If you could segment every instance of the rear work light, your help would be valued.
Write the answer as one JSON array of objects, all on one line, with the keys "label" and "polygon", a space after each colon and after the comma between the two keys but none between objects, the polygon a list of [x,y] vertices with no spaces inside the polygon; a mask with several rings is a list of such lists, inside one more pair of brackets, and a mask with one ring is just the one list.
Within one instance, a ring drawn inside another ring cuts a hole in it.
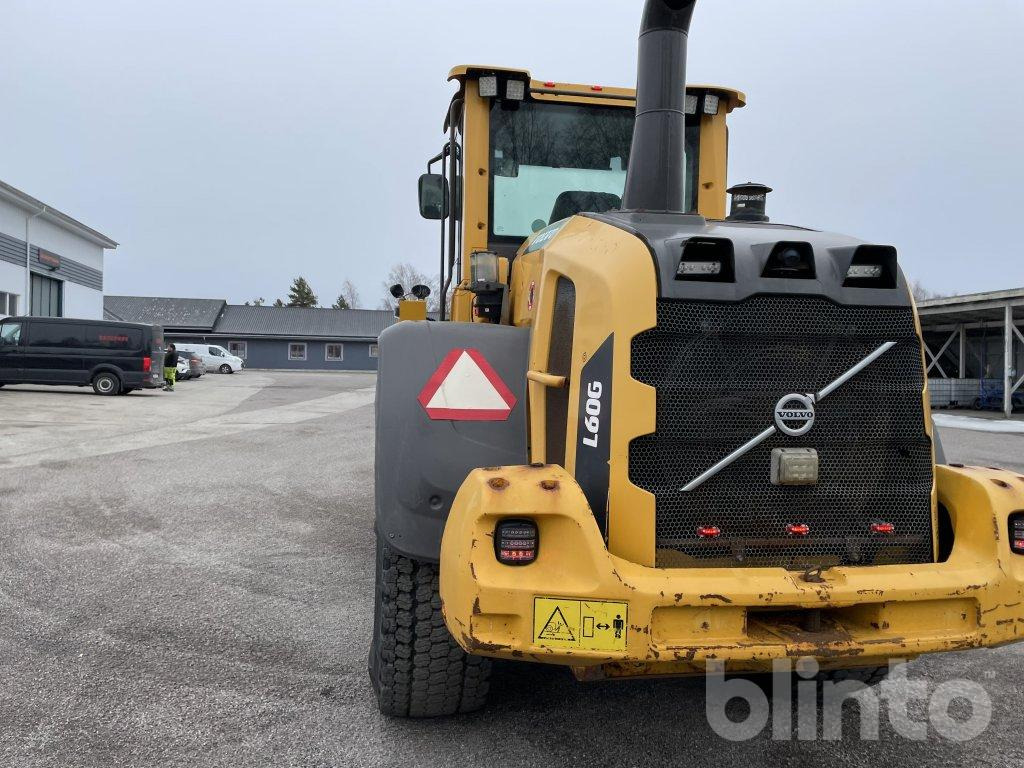
[{"label": "rear work light", "polygon": [[810,526],[802,523],[800,524],[790,524],[786,526],[787,533],[792,536],[804,537],[810,534]]},{"label": "rear work light", "polygon": [[1012,551],[1019,555],[1024,555],[1024,511],[1012,514],[1009,521],[1009,531]]},{"label": "rear work light", "polygon": [[869,280],[881,278],[883,274],[883,267],[880,265],[864,264],[856,264],[850,266],[847,273],[847,278],[857,280]]},{"label": "rear work light", "polygon": [[681,261],[677,270],[677,276],[704,275],[719,275],[722,271],[722,265],[721,261]]},{"label": "rear work light", "polygon": [[484,98],[495,97],[498,95],[498,81],[495,75],[481,77],[478,81],[479,95]]},{"label": "rear work light", "polygon": [[510,100],[521,101],[525,98],[525,81],[511,79],[507,81],[506,88],[506,98]]},{"label": "rear work light", "polygon": [[143,372],[147,373],[151,372],[152,364],[152,358],[148,356],[143,358]]},{"label": "rear work light", "polygon": [[534,562],[537,556],[539,540],[537,525],[531,520],[521,519],[508,519],[499,521],[495,529],[495,551],[498,561],[504,564],[516,566],[529,564]]}]

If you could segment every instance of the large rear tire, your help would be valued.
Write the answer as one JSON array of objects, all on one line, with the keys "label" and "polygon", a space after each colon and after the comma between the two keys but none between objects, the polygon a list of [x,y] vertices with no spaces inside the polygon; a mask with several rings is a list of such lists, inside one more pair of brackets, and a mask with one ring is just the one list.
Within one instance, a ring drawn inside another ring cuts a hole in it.
[{"label": "large rear tire", "polygon": [[442,615],[438,578],[439,568],[436,564],[419,562],[400,555],[378,539],[374,623],[369,662],[369,673],[381,713],[392,716],[418,718],[443,716],[474,711],[485,705],[492,661],[467,654],[458,646],[448,631]]}]

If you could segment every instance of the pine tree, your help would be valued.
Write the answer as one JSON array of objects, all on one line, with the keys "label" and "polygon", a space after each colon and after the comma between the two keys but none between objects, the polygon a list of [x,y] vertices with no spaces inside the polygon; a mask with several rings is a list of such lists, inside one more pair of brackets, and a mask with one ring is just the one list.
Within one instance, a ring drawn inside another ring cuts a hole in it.
[{"label": "pine tree", "polygon": [[332,306],[332,309],[341,310],[347,310],[352,308],[349,304],[347,300],[344,295],[339,295],[336,301]]},{"label": "pine tree", "polygon": [[283,301],[279,298],[280,299],[276,299],[273,305],[275,307],[284,307],[285,305]]},{"label": "pine tree", "polygon": [[287,306],[309,308],[317,307],[319,303],[318,298],[313,292],[311,287],[304,277],[300,276],[294,280],[289,292]]}]

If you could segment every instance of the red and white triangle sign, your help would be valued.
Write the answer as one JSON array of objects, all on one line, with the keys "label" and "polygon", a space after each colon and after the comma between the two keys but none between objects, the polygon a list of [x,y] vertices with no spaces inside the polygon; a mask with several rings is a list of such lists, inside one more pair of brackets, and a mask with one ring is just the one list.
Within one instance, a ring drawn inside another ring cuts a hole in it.
[{"label": "red and white triangle sign", "polygon": [[451,350],[428,381],[417,399],[432,420],[473,421],[506,421],[518,401],[500,377],[479,351],[475,349],[456,348]]}]

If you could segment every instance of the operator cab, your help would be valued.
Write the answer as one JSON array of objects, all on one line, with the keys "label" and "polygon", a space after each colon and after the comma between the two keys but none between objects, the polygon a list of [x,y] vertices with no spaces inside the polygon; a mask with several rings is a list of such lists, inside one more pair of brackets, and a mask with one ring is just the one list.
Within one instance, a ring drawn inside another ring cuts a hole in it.
[{"label": "operator cab", "polygon": [[[420,206],[423,217],[442,221],[442,286],[457,285],[450,319],[470,321],[469,299],[459,293],[471,279],[470,254],[483,250],[512,260],[524,241],[536,232],[580,212],[604,213],[621,209],[635,121],[635,89],[533,80],[528,71],[481,66],[458,66],[448,76],[460,86],[451,103],[443,126],[449,136],[440,153],[428,162],[427,173],[420,180]],[[745,105],[744,93],[720,86],[687,86],[685,156],[678,159],[685,167],[685,202],[687,210],[713,220],[726,218],[727,114]],[[457,204],[451,206],[453,188]]]}]

